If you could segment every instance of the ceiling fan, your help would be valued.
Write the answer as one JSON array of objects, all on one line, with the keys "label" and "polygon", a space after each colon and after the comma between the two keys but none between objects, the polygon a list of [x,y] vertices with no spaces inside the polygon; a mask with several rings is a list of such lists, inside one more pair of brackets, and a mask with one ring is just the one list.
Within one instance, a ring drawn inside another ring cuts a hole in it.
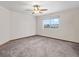
[{"label": "ceiling fan", "polygon": [[[31,11],[32,11],[32,15],[33,14],[43,13],[43,11],[47,11],[49,9],[42,9],[41,10],[40,5],[33,5]],[[28,9],[28,11],[29,11],[29,10]]]}]

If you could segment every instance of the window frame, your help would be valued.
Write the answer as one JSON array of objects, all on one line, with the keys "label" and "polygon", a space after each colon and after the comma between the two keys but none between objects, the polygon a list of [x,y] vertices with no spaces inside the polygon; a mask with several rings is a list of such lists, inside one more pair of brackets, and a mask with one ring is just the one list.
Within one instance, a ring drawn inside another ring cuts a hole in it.
[{"label": "window frame", "polygon": [[[49,19],[49,23],[48,27],[45,27],[45,23],[43,22],[46,20],[44,20],[42,21],[43,25],[43,28],[59,28],[60,20],[61,19],[57,16],[58,17],[52,17],[48,19],[46,19],[47,22]],[[55,23],[57,23],[55,22],[54,21],[56,21],[53,19],[57,19],[59,20],[56,20],[57,21],[58,24],[54,24]],[[53,20],[53,25],[52,24],[51,20],[52,21]],[[54,27],[51,27],[52,26]]]}]

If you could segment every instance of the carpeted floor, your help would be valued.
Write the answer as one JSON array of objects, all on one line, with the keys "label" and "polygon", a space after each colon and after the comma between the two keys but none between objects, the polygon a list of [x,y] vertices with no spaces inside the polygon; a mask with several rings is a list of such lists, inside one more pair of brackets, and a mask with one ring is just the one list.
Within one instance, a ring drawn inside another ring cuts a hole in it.
[{"label": "carpeted floor", "polygon": [[72,42],[67,42],[60,40],[53,39],[41,36],[34,36],[26,38],[25,38],[11,41],[5,44],[0,47],[0,56],[3,57],[78,57],[79,55],[79,44],[71,43]]}]

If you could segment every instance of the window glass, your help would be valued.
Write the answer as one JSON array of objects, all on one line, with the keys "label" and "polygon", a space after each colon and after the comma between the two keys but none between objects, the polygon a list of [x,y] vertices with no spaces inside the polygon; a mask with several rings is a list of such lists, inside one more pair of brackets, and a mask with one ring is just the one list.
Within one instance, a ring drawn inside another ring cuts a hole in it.
[{"label": "window glass", "polygon": [[43,20],[43,24],[44,28],[50,28],[50,20]]},{"label": "window glass", "polygon": [[51,19],[51,20],[50,24],[51,22],[51,26],[49,27],[54,28],[58,28],[59,26],[59,18],[55,18]]},{"label": "window glass", "polygon": [[43,20],[43,27],[46,28],[58,28],[59,26],[59,18],[57,17],[55,18],[50,19],[46,20]]}]

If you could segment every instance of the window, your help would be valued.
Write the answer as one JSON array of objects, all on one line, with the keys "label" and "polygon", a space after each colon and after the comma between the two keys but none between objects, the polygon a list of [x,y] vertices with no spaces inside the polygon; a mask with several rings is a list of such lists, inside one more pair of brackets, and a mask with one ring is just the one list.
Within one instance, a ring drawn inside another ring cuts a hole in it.
[{"label": "window", "polygon": [[50,28],[50,20],[43,20],[43,24],[44,28]]},{"label": "window", "polygon": [[50,19],[46,20],[43,20],[43,27],[46,28],[58,28],[59,26],[59,18],[57,17],[55,18]]},{"label": "window", "polygon": [[54,18],[50,20],[50,25],[51,23],[50,27],[53,28],[58,28],[59,26],[59,18]]}]

